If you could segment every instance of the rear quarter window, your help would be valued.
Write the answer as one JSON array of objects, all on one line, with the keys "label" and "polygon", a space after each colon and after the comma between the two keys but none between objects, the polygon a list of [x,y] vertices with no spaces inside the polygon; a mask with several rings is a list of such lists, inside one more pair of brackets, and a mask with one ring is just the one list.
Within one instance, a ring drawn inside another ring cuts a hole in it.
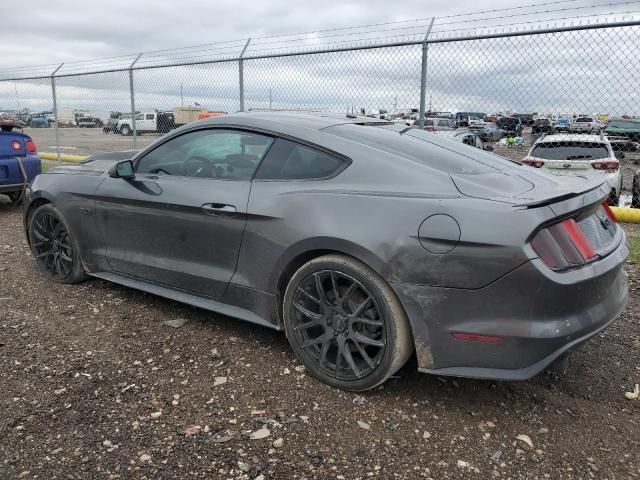
[{"label": "rear quarter window", "polygon": [[[509,165],[509,161],[470,146],[465,146],[462,142],[448,138],[444,135],[429,133],[421,129],[404,127],[400,125],[363,126],[352,124],[344,124],[324,129],[324,131],[341,137],[385,152],[390,154],[389,162],[398,161],[394,156],[404,157],[415,162],[447,173],[470,174],[479,174],[493,172]],[[448,155],[445,150],[451,151]],[[451,152],[459,154],[454,156]]]},{"label": "rear quarter window", "polygon": [[347,166],[346,161],[333,155],[314,148],[283,139],[278,138],[261,164],[254,178],[260,180],[306,180],[327,178],[333,176]]}]

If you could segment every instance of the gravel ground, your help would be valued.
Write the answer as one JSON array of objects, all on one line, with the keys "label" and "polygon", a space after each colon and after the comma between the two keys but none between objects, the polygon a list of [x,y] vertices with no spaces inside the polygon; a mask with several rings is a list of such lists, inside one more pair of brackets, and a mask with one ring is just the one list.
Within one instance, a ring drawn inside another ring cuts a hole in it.
[{"label": "gravel ground", "polygon": [[[259,479],[357,479],[484,478],[615,479],[640,477],[640,400],[627,400],[623,394],[640,381],[640,268],[629,264],[632,292],[629,307],[613,325],[574,354],[567,375],[543,374],[527,382],[511,383],[443,378],[419,374],[413,360],[383,387],[359,396],[332,389],[309,377],[295,359],[282,334],[97,280],[74,286],[55,285],[39,274],[23,239],[20,211],[0,203],[0,479],[154,479],[158,478]],[[179,319],[187,322],[175,329],[164,322]]]}]

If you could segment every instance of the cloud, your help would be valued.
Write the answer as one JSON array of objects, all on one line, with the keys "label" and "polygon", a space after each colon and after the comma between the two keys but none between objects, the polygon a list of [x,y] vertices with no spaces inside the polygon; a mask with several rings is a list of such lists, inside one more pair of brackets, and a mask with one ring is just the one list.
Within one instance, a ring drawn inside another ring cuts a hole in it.
[{"label": "cloud", "polygon": [[[53,9],[48,2],[32,1],[29,34],[17,38],[5,29],[0,31],[0,69],[27,64],[49,63],[40,70],[50,73],[58,62],[67,61],[60,73],[73,73],[91,65],[95,70],[128,66],[137,52],[239,39],[213,47],[201,47],[172,52],[172,61],[237,55],[244,44],[243,38],[291,33],[288,37],[255,39],[246,53],[249,57],[272,51],[304,49],[388,35],[408,37],[422,35],[425,22],[407,22],[393,28],[403,29],[386,32],[387,26],[310,34],[294,34],[300,32],[428,17],[436,13],[441,17],[478,6],[466,0],[455,3],[438,0],[427,3],[411,0],[396,2],[373,0],[366,2],[328,0],[319,5],[281,0],[252,2],[240,13],[237,2],[225,0],[163,3],[146,1],[92,5],[90,16],[85,3],[62,0]],[[427,101],[436,111],[519,111],[633,114],[640,94],[640,27],[436,44],[429,46]],[[274,58],[247,59],[244,63],[246,108],[267,108],[271,99],[272,108],[293,108],[343,111],[349,107],[384,108],[388,110],[419,106],[421,45]],[[239,109],[238,62],[134,70],[137,109],[166,108],[196,102],[210,109],[232,111]],[[60,108],[130,110],[128,71],[56,78],[58,104]],[[0,110],[28,107],[33,110],[48,110],[53,106],[49,79],[0,82]],[[481,26],[465,17],[452,17],[435,24],[441,30]],[[166,52],[144,54],[138,66],[167,62]],[[18,22],[19,8],[3,12],[5,23]],[[115,57],[84,63],[72,63],[79,58]],[[486,8],[498,8],[508,3],[501,0]],[[491,19],[496,13],[470,17]],[[488,19],[484,24],[510,20]]]}]

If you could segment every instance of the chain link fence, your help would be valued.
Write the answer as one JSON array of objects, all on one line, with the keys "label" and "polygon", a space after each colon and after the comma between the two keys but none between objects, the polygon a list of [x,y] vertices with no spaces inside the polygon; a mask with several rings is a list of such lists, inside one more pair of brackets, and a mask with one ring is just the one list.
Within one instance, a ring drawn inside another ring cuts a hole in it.
[{"label": "chain link fence", "polygon": [[[341,30],[248,39],[162,51],[41,67],[41,71],[22,69],[0,72],[0,113],[19,117],[41,151],[79,155],[142,148],[170,129],[206,117],[243,110],[303,110],[370,115],[433,129],[462,133],[461,127],[478,135],[498,153],[521,161],[534,141],[547,133],[615,134],[615,150],[623,152],[622,185],[617,194],[631,190],[630,183],[640,157],[640,120],[633,120],[639,115],[640,79],[640,21],[628,20],[602,21],[597,17],[575,20],[573,25],[547,25],[543,19],[511,25],[505,15],[492,18],[491,28],[479,28],[456,18],[432,19],[380,26],[371,37],[359,30]],[[495,24],[498,17],[507,23]]]}]

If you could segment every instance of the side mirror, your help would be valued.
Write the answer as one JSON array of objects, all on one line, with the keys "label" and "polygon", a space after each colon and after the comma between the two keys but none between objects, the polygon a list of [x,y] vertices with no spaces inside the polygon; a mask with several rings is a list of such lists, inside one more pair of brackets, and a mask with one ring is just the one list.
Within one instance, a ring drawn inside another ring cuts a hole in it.
[{"label": "side mirror", "polygon": [[130,179],[134,178],[135,174],[133,166],[133,162],[130,160],[123,160],[118,162],[111,167],[108,172],[109,176],[113,178]]},{"label": "side mirror", "polygon": [[624,152],[620,151],[616,151],[615,154],[616,159],[621,160],[622,160],[626,157],[625,156]]}]

